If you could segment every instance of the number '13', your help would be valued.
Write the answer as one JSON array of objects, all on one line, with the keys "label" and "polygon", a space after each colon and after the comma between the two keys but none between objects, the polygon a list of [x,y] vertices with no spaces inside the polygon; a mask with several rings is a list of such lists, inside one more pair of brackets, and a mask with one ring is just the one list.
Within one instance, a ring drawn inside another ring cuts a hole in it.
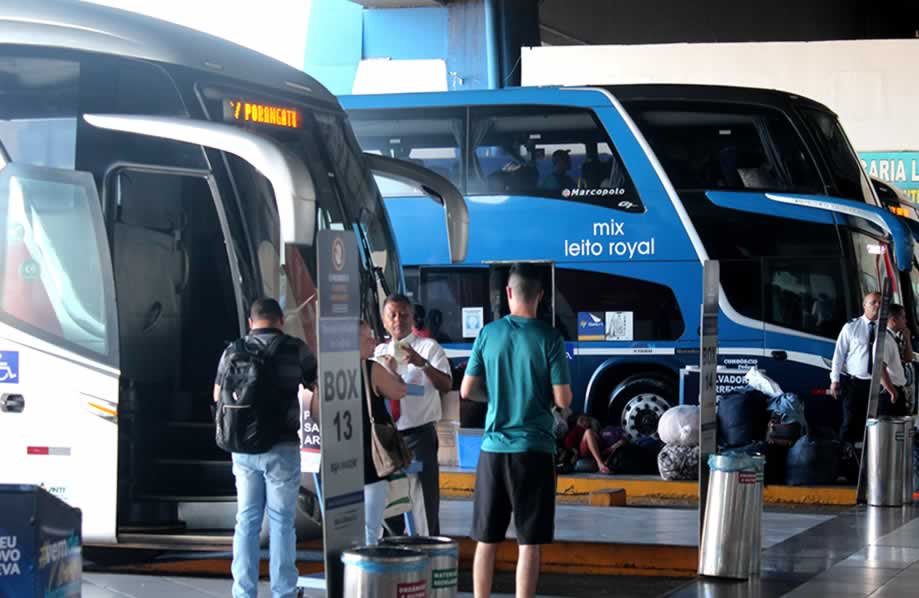
[{"label": "number '13'", "polygon": [[346,410],[342,412],[337,413],[333,419],[333,423],[336,427],[337,441],[341,441],[343,436],[345,440],[350,440],[352,436],[351,412]]}]

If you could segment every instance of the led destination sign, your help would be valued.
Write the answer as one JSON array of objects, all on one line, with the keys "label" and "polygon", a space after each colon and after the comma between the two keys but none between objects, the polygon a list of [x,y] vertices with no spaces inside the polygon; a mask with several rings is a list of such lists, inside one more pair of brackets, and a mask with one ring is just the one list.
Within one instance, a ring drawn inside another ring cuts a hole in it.
[{"label": "led destination sign", "polygon": [[302,117],[299,110],[292,108],[282,107],[236,99],[224,100],[224,120],[235,122],[253,123],[263,125],[268,125],[292,129],[301,128]]}]

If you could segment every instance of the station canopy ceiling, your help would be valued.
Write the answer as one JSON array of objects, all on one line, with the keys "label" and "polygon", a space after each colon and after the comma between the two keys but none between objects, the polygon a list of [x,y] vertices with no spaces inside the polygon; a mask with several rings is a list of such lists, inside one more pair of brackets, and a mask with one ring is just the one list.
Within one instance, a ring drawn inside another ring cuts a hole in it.
[{"label": "station canopy ceiling", "polygon": [[[866,0],[709,0],[703,2],[687,2],[683,0],[528,0],[495,0],[496,5],[512,13],[536,5],[539,11],[539,38],[544,45],[581,45],[701,42],[812,41],[854,39],[890,39],[919,38],[919,0],[888,0],[871,8]],[[368,9],[460,6],[484,0],[350,0]],[[528,20],[522,17],[520,25]]]}]

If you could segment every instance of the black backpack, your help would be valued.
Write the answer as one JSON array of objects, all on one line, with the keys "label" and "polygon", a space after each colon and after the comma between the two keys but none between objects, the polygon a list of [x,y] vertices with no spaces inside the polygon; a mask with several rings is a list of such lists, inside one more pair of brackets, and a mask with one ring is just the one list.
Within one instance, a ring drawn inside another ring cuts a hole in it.
[{"label": "black backpack", "polygon": [[216,434],[216,445],[229,452],[254,454],[267,452],[276,444],[280,436],[283,418],[280,388],[274,383],[273,358],[286,339],[286,335],[279,334],[265,348],[243,338],[234,342],[228,350],[226,357],[226,370],[215,412]]}]

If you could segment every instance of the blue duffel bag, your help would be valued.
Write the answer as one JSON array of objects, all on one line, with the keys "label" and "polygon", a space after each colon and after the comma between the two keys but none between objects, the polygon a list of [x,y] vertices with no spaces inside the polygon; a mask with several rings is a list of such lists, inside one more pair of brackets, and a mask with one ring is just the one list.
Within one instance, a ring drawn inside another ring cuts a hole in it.
[{"label": "blue duffel bag", "polygon": [[786,484],[793,486],[810,486],[835,484],[838,477],[840,448],[836,440],[814,438],[807,436],[803,436],[789,449],[786,462],[787,466],[787,474]]},{"label": "blue duffel bag", "polygon": [[719,444],[727,448],[745,446],[757,441],[765,440],[769,417],[767,409],[768,397],[764,394],[750,387],[746,387],[736,392],[720,397],[717,408],[717,413]]}]

